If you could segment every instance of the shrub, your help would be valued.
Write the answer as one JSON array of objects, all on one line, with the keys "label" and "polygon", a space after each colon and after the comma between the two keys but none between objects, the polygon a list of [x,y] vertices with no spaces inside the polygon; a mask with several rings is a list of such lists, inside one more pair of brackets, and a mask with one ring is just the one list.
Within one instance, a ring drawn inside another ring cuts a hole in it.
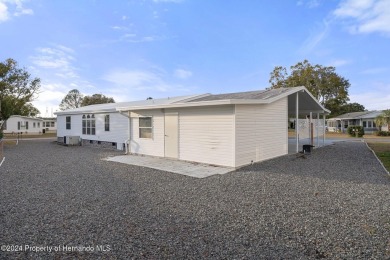
[{"label": "shrub", "polygon": [[0,131],[0,140],[3,139],[3,133],[4,132]]},{"label": "shrub", "polygon": [[390,136],[390,132],[388,131],[379,131],[375,134],[378,136]]},{"label": "shrub", "polygon": [[358,137],[362,137],[364,134],[364,130],[362,126],[348,126],[347,131],[348,134],[352,137],[356,137],[356,130],[358,133]]}]

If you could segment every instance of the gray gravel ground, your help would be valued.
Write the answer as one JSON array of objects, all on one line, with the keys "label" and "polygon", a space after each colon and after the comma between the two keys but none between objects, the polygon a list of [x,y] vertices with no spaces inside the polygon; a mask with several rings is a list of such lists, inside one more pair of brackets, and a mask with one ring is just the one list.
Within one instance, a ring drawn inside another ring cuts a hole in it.
[{"label": "gray gravel ground", "polygon": [[[12,250],[11,245],[22,246],[22,252],[0,251],[0,259],[27,258],[43,259],[55,257],[65,259],[210,259],[390,259],[390,180],[365,144],[359,142],[339,143],[316,150],[304,159],[292,155],[249,166],[228,174],[199,179],[151,169],[100,160],[106,157],[120,154],[120,152],[94,148],[60,146],[48,141],[23,141],[17,146],[5,148],[6,159],[0,170],[0,245],[9,245],[4,250]],[[25,246],[50,246],[62,252],[33,252]],[[75,248],[65,252],[63,246],[89,246],[93,252],[80,251]],[[105,245],[106,252],[97,249],[99,245]]]}]

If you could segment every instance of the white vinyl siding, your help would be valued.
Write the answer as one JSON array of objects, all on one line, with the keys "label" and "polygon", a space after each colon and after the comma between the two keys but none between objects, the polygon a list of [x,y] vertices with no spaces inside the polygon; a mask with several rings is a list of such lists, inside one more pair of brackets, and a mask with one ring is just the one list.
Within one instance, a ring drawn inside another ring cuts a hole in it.
[{"label": "white vinyl siding", "polygon": [[236,105],[235,111],[236,139],[236,158],[235,167],[239,167],[245,165],[255,162],[261,161],[287,154],[288,152],[288,141],[287,130],[288,124],[287,98],[283,98],[270,104],[258,105]]},{"label": "white vinyl siding", "polygon": [[215,106],[188,108],[183,108],[170,111],[170,109],[165,112],[178,112],[179,116],[179,159],[217,165],[234,166],[234,108],[233,104],[226,106]]},{"label": "white vinyl siding", "polygon": [[[149,155],[154,156],[164,157],[164,113],[160,110],[146,110],[144,111],[134,111],[131,114],[131,129],[130,152],[132,153]],[[152,138],[139,138],[139,117],[152,117]]]},{"label": "white vinyl siding", "polygon": [[[26,132],[29,134],[38,134],[42,133],[42,129],[39,127],[42,120],[41,119],[31,118],[19,116],[11,116],[6,122],[6,129],[4,129],[4,133],[14,133],[23,132],[24,135]],[[38,125],[38,127],[33,128],[34,124]]]},{"label": "white vinyl siding", "polygon": [[109,113],[110,117],[110,131],[105,131],[105,117],[108,113],[102,114],[95,114],[96,121],[96,139],[93,139],[94,136],[89,136],[84,139],[104,141],[109,142],[113,142],[117,143],[117,149],[123,149],[123,145],[128,138],[129,129],[128,124],[129,118],[119,113]]},{"label": "white vinyl siding", "polygon": [[[57,115],[57,136],[61,137],[68,136],[79,136],[83,139],[92,140],[117,143],[116,144],[117,149],[123,149],[123,145],[128,138],[128,118],[116,112],[115,113],[94,114],[95,118],[95,129],[96,127],[95,135],[82,135],[82,114],[75,115],[71,115],[72,128],[70,130],[66,130],[66,123],[65,121],[66,115]],[[110,115],[110,123],[111,127],[110,131],[105,131],[105,122],[104,117],[108,114]]]}]

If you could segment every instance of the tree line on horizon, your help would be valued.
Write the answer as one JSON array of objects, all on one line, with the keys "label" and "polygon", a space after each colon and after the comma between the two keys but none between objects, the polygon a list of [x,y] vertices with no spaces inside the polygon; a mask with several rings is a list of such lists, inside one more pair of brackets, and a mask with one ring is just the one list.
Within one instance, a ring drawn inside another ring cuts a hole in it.
[{"label": "tree line on horizon", "polygon": [[90,96],[84,96],[79,90],[75,89],[71,90],[70,90],[62,100],[59,106],[59,110],[64,110],[77,108],[90,105],[98,104],[111,103],[115,103],[115,101],[112,97],[108,97],[102,94],[94,94]]}]

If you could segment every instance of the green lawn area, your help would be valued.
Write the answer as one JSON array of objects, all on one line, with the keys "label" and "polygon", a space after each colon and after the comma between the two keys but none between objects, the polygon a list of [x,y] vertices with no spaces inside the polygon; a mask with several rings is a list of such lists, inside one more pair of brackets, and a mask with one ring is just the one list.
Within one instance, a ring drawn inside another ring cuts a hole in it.
[{"label": "green lawn area", "polygon": [[374,151],[378,157],[382,162],[388,171],[390,171],[390,143],[377,143],[369,142],[368,144]]}]

